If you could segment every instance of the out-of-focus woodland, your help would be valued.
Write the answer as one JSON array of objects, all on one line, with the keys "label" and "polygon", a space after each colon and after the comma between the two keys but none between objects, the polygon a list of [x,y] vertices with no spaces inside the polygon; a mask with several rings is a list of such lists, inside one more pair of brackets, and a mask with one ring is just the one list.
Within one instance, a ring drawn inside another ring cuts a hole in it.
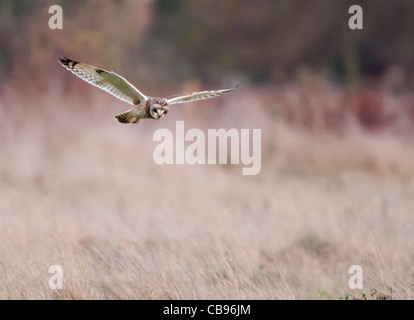
[{"label": "out-of-focus woodland", "polygon": [[[364,30],[350,30],[348,26],[350,1],[343,0],[335,1],[320,0],[310,1],[291,0],[271,1],[220,0],[180,1],[149,0],[141,1],[89,1],[3,0],[0,4],[0,89],[5,86],[45,92],[53,85],[64,81],[65,86],[75,83],[75,89],[81,86],[73,76],[64,73],[55,62],[60,54],[119,72],[145,92],[156,92],[163,88],[198,89],[205,85],[209,88],[233,85],[237,83],[247,86],[275,89],[289,83],[308,85],[323,80],[346,91],[346,97],[356,97],[357,101],[336,107],[338,114],[323,114],[327,124],[336,127],[337,123],[329,118],[343,118],[341,114],[354,113],[363,126],[372,127],[394,124],[398,110],[387,110],[380,96],[367,94],[367,89],[398,94],[414,89],[414,68],[412,32],[414,28],[414,3],[409,0],[383,1],[359,1],[364,13]],[[59,4],[63,10],[63,30],[50,30],[47,24],[51,14],[47,11],[51,4]],[[281,110],[286,118],[298,122],[312,122],[312,107],[304,107],[297,116],[294,110]],[[404,105],[403,119],[406,115],[414,119],[414,102],[409,98]],[[307,99],[304,93],[301,99]]]},{"label": "out-of-focus woodland", "polygon": [[[307,1],[296,0],[258,1],[233,0],[167,1],[163,0],[127,1],[82,1],[58,0],[54,1],[4,0],[0,2],[0,79],[2,84],[36,78],[36,84],[45,84],[51,76],[60,77],[51,61],[61,54],[91,62],[110,66],[129,75],[134,80],[146,81],[142,85],[150,87],[169,86],[178,82],[195,80],[205,82],[216,83],[226,76],[242,77],[252,84],[277,84],[288,80],[300,78],[305,73],[321,72],[337,83],[361,85],[367,81],[386,75],[394,67],[408,82],[403,83],[412,86],[414,66],[412,32],[414,28],[414,3],[409,0],[383,1],[358,1],[364,12],[364,30],[352,31],[348,28],[348,9],[353,2],[344,0],[334,1],[321,0]],[[48,9],[51,4],[59,4],[63,9],[64,19],[63,30],[49,30],[48,25],[49,16]]]}]

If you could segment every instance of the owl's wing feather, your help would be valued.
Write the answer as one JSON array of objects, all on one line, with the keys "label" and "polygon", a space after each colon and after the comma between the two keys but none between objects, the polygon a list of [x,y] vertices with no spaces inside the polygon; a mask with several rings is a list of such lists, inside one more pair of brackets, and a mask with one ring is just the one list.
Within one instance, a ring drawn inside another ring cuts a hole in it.
[{"label": "owl's wing feather", "polygon": [[64,67],[85,81],[109,93],[122,101],[135,105],[139,104],[144,105],[148,98],[124,78],[114,72],[105,70],[83,63],[69,59],[65,57],[61,57],[59,61]]},{"label": "owl's wing feather", "polygon": [[165,98],[169,104],[187,103],[188,102],[200,100],[205,99],[213,98],[225,93],[229,92],[237,88],[238,86],[234,87],[236,88],[217,90],[196,92],[186,93],[170,96],[166,98]]}]

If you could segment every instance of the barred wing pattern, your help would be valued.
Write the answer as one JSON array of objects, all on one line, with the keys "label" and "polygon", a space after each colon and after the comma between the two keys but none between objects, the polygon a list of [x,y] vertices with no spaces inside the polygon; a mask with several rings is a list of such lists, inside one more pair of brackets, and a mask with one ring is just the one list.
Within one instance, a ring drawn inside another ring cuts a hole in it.
[{"label": "barred wing pattern", "polygon": [[170,105],[173,104],[184,103],[205,99],[213,98],[225,93],[229,92],[237,88],[238,86],[234,87],[236,88],[208,91],[196,92],[186,93],[170,96],[166,98],[165,98]]},{"label": "barred wing pattern", "polygon": [[135,105],[145,105],[148,98],[124,78],[114,72],[105,70],[83,63],[72,60],[62,56],[59,61],[64,67],[85,81],[109,93],[122,101]]}]

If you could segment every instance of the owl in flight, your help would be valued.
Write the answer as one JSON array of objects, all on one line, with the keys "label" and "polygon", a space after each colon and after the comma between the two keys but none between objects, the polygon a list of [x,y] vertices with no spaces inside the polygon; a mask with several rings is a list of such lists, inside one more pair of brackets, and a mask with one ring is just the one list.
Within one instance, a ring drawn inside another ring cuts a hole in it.
[{"label": "owl in flight", "polygon": [[132,104],[133,108],[115,116],[118,121],[122,123],[138,123],[140,119],[146,118],[159,120],[168,113],[169,106],[173,104],[184,103],[198,100],[212,98],[231,91],[236,88],[219,90],[185,93],[171,96],[164,98],[153,97],[147,96],[142,93],[124,78],[113,72],[102,69],[83,63],[69,59],[65,57],[61,57],[59,61],[64,67],[85,81],[101,89],[106,91],[122,101]]}]

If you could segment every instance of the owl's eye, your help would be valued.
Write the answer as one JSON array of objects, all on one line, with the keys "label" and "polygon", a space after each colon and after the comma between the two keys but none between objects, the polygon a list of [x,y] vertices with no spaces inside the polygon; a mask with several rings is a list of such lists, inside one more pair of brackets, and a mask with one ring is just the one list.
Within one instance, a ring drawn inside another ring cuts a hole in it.
[{"label": "owl's eye", "polygon": [[158,109],[157,110],[158,106],[156,105],[155,105],[151,107],[150,112],[151,116],[156,119],[159,119],[160,115],[160,113]]}]

